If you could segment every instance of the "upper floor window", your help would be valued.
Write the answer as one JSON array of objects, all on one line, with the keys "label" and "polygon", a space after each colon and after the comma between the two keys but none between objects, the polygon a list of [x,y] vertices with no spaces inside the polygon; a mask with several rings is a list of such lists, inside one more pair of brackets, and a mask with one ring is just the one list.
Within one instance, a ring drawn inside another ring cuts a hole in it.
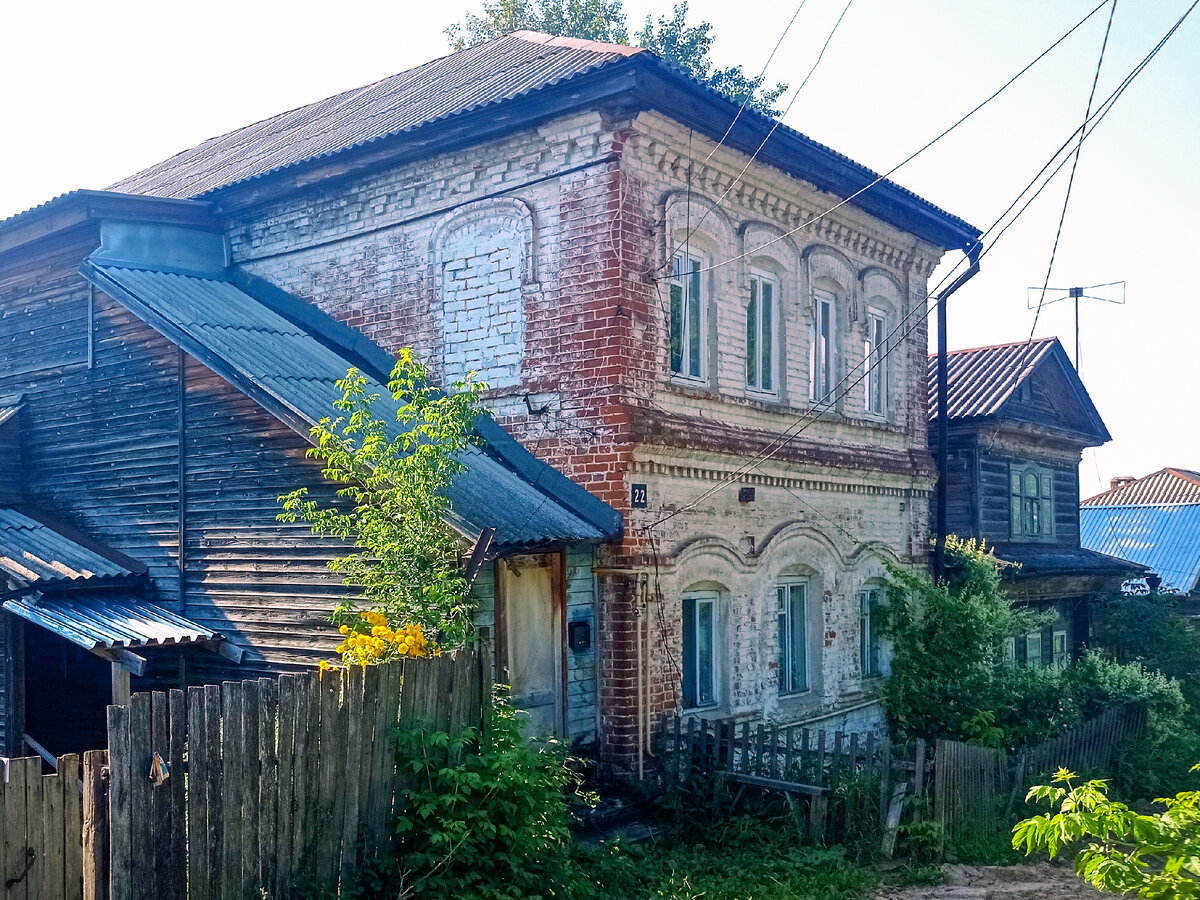
[{"label": "upper floor window", "polygon": [[702,287],[702,262],[699,258],[686,254],[677,254],[673,261],[673,272],[670,288],[670,357],[671,373],[684,377],[701,380],[705,377],[704,352],[706,325],[706,313]]},{"label": "upper floor window", "polygon": [[1033,466],[1023,467],[1011,466],[1010,471],[1010,528],[1012,537],[1045,537],[1051,535],[1053,518],[1052,475],[1048,472]]},{"label": "upper floor window", "polygon": [[777,615],[779,647],[778,658],[778,688],[780,694],[791,694],[808,690],[807,633],[807,582],[789,580],[776,584]]},{"label": "upper floor window", "polygon": [[832,292],[818,288],[813,288],[813,308],[810,346],[811,350],[810,386],[811,397],[815,400],[825,400],[833,389],[834,366],[835,328],[834,318],[836,297]]},{"label": "upper floor window", "polygon": [[720,594],[714,590],[692,590],[682,596],[683,651],[682,670],[683,707],[689,709],[716,705],[718,701],[717,685],[716,656],[718,610]]},{"label": "upper floor window", "polygon": [[774,392],[774,353],[773,338],[776,288],[774,280],[763,273],[754,272],[750,280],[750,297],[747,309],[747,349],[746,370],[747,386],[751,389],[768,393]]},{"label": "upper floor window", "polygon": [[884,674],[884,656],[883,637],[880,625],[881,612],[884,602],[884,591],[879,588],[868,588],[859,592],[860,612],[860,668],[863,677],[873,677]]},{"label": "upper floor window", "polygon": [[886,394],[887,390],[886,363],[887,348],[886,316],[883,311],[873,308],[868,310],[865,325],[864,349],[865,385],[865,411],[871,414],[881,416],[886,414]]}]

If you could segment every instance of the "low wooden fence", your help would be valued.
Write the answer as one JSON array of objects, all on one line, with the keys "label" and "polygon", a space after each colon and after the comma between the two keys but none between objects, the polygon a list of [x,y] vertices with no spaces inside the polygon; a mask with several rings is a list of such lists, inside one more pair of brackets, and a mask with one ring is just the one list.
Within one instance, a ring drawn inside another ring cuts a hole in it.
[{"label": "low wooden fence", "polygon": [[1117,750],[1124,744],[1137,738],[1145,727],[1146,711],[1137,705],[1113,708],[1061,735],[1020,753],[1009,754],[1001,750],[939,739],[935,750],[934,815],[947,837],[958,838],[969,835],[999,814],[1010,815],[1032,784],[1044,780],[1061,766],[1083,774],[1111,774]]},{"label": "low wooden fence", "polygon": [[667,778],[684,779],[701,772],[721,772],[732,782],[786,795],[801,828],[810,838],[831,840],[860,839],[866,834],[877,833],[884,854],[891,855],[904,803],[931,788],[933,816],[948,838],[963,838],[1006,819],[1032,782],[1043,779],[1060,766],[1084,773],[1111,773],[1118,747],[1140,735],[1145,723],[1145,709],[1132,706],[1112,709],[1058,737],[1018,754],[972,744],[940,740],[931,754],[922,740],[900,747],[875,734],[831,732],[798,726],[777,727],[675,716],[667,727]]},{"label": "low wooden fence", "polygon": [[876,833],[888,849],[894,841],[903,797],[924,790],[928,767],[925,741],[917,741],[903,748],[894,748],[884,737],[871,733],[833,732],[796,725],[781,727],[689,718],[685,721],[676,715],[670,724],[668,742],[673,750],[667,765],[673,769],[667,777],[686,778],[698,770],[723,773],[729,780],[744,786],[780,792],[787,797],[798,827],[811,838],[836,840]]},{"label": "low wooden fence", "polygon": [[43,776],[43,760],[39,757],[8,760],[6,779],[0,780],[0,896],[7,900],[77,900],[82,897],[83,858],[81,836],[80,759],[76,754],[57,759],[57,772]]}]

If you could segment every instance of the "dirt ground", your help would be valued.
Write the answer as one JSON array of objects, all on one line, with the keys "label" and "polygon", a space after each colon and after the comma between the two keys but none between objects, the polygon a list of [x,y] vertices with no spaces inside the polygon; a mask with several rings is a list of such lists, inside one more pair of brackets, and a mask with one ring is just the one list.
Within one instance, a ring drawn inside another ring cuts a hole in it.
[{"label": "dirt ground", "polygon": [[1098,898],[1106,895],[1086,885],[1074,875],[1073,865],[1041,863],[1027,866],[993,867],[947,866],[947,883],[933,887],[883,888],[875,894],[875,900],[1076,900],[1080,898]]}]

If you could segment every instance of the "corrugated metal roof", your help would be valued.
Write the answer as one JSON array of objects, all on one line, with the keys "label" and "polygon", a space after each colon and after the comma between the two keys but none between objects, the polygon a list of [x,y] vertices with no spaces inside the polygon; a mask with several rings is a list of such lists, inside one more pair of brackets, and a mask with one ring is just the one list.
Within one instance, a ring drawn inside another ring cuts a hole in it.
[{"label": "corrugated metal roof", "polygon": [[66,595],[28,597],[4,601],[5,609],[85,649],[135,648],[145,646],[174,644],[213,640],[218,634],[190,620],[162,608],[127,595],[90,594],[82,599],[73,593]]},{"label": "corrugated metal roof", "polygon": [[[204,362],[219,371],[221,363],[310,424],[334,413],[333,402],[343,397],[335,382],[345,376],[351,362],[312,335],[226,279],[105,265],[92,260],[85,271],[102,288],[135,307],[140,305],[163,321],[156,323],[173,341],[192,343]],[[456,526],[472,535],[487,527],[495,527],[497,546],[599,540],[611,536],[559,503],[552,494],[525,478],[480,447],[471,446],[460,457],[467,470],[455,478],[448,492]],[[369,377],[366,392],[380,394],[375,409],[376,417],[395,426],[398,405],[383,384]]]},{"label": "corrugated metal roof", "polygon": [[426,63],[371,84],[280,114],[204,142],[112,185],[111,190],[180,198],[196,196],[302,161],[337,152],[450,116],[505,101],[629,56],[632,48],[590,42],[546,40],[546,36],[519,32]]},{"label": "corrugated metal roof", "polygon": [[1132,560],[1147,566],[1162,579],[1164,587],[1186,592],[1200,591],[1200,504],[1164,504],[1137,506],[1095,505],[1080,507],[1081,543],[1090,549]]},{"label": "corrugated metal roof", "polygon": [[22,403],[18,401],[13,401],[6,398],[5,400],[0,400],[0,424],[2,424],[16,415],[22,407]]},{"label": "corrugated metal roof", "polygon": [[1049,574],[1086,574],[1107,575],[1126,578],[1142,574],[1142,566],[1123,558],[1117,558],[1112,554],[1099,552],[1089,549],[1032,544],[1008,544],[995,547],[994,552],[998,559],[1019,564],[1021,568],[1016,577]]},{"label": "corrugated metal roof", "polygon": [[[954,351],[947,354],[947,378],[948,410],[951,420],[995,415],[1017,388],[1052,351],[1058,342],[1055,337],[1002,345]],[[936,417],[937,357],[931,354],[927,362],[927,379],[931,420]]]},{"label": "corrugated metal roof", "polygon": [[138,574],[97,552],[80,544],[50,527],[14,509],[0,507],[0,575],[10,577],[23,584],[45,584],[87,580],[131,578]]},{"label": "corrugated metal roof", "polygon": [[1168,467],[1082,501],[1080,505],[1087,506],[1099,505],[1106,506],[1157,505],[1179,503],[1200,503],[1200,473],[1180,468]]}]

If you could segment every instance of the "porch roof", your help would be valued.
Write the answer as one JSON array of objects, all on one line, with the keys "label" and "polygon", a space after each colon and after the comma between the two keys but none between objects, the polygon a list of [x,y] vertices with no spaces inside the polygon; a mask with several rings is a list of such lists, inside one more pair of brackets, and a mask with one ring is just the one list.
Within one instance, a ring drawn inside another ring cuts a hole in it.
[{"label": "porch roof", "polygon": [[7,577],[22,585],[68,584],[74,582],[118,581],[135,579],[144,573],[145,568],[113,551],[106,552],[80,535],[74,535],[71,528],[61,527],[14,508],[0,507],[0,579]]},{"label": "porch roof", "polygon": [[210,642],[220,639],[220,635],[182,616],[128,594],[88,594],[84,595],[70,594],[47,595],[33,594],[4,602],[4,609],[87,650],[130,649],[147,646]]}]

